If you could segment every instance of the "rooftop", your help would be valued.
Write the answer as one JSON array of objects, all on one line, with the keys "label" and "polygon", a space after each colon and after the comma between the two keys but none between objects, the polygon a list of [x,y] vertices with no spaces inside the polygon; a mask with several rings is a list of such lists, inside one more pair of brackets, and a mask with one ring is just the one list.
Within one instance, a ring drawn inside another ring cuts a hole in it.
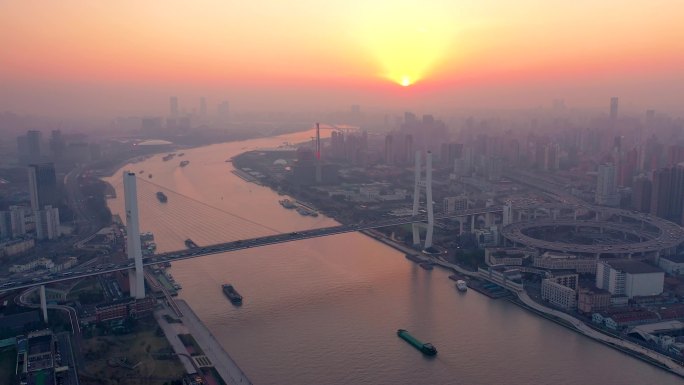
[{"label": "rooftop", "polygon": [[606,261],[607,264],[613,268],[630,274],[637,274],[654,273],[663,272],[663,270],[657,267],[649,265],[645,263],[638,261],[624,260],[619,261]]}]

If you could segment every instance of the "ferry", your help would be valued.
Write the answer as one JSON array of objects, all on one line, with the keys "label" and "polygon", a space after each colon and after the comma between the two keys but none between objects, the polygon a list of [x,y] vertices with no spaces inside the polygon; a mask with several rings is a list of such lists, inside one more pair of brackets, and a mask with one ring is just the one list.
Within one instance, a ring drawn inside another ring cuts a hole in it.
[{"label": "ferry", "polygon": [[457,289],[462,292],[466,292],[468,288],[466,282],[463,280],[457,280],[455,286],[456,284]]},{"label": "ferry", "polygon": [[222,284],[222,289],[224,293],[234,305],[241,305],[242,303],[243,298],[235,289],[231,284]]},{"label": "ferry", "polygon": [[438,353],[436,349],[431,343],[424,343],[412,336],[410,334],[407,330],[401,329],[397,329],[397,335],[427,356],[434,356]]},{"label": "ferry", "polygon": [[162,203],[166,203],[168,201],[168,197],[162,192],[157,192],[156,195],[157,199]]},{"label": "ferry", "polygon": [[309,211],[302,207],[298,207],[296,210],[299,214],[303,216],[307,216],[311,214],[310,213]]},{"label": "ferry", "polygon": [[149,174],[148,177],[150,180],[152,178],[152,174]]},{"label": "ferry", "polygon": [[184,160],[180,162],[180,167],[184,167],[188,165],[190,162],[188,160]]}]

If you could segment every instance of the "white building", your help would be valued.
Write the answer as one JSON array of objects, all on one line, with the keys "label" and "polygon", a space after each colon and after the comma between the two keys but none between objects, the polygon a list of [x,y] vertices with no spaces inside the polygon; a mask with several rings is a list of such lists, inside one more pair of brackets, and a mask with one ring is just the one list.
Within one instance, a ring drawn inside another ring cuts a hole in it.
[{"label": "white building", "polygon": [[52,240],[60,237],[61,235],[59,213],[58,208],[47,205],[44,209],[37,212],[35,216],[36,220],[36,230],[38,240],[47,239]]},{"label": "white building", "polygon": [[600,165],[598,169],[597,182],[595,196],[595,202],[600,205],[613,206],[619,205],[619,196],[617,192],[616,181],[616,167],[611,163],[610,163]]},{"label": "white building", "polygon": [[677,255],[673,256],[662,256],[659,258],[658,265],[667,273],[671,275],[684,275],[684,255]]},{"label": "white building", "polygon": [[464,195],[459,195],[461,196],[447,197],[443,199],[443,203],[444,213],[448,214],[452,213],[456,211],[463,211],[468,209],[468,198]]},{"label": "white building", "polygon": [[664,280],[664,272],[658,268],[638,261],[624,260],[618,261],[601,261],[597,264],[596,277],[596,287],[609,291],[614,296],[625,296],[628,298],[632,298],[636,296],[649,296],[658,295],[663,292]]},{"label": "white building", "polygon": [[541,289],[542,299],[556,306],[567,310],[571,310],[577,308],[577,289],[578,277],[575,273],[571,275],[567,275],[544,279],[542,282]]}]

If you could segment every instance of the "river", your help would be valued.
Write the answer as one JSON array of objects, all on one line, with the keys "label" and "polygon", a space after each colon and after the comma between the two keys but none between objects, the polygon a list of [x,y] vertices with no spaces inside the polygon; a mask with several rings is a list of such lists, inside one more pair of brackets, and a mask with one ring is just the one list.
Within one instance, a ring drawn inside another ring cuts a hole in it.
[{"label": "river", "polygon": [[[604,384],[681,384],[680,378],[593,341],[502,300],[492,300],[473,291],[459,293],[444,270],[425,271],[404,258],[400,252],[360,234],[345,234],[175,262],[170,270],[183,288],[179,297],[185,299],[228,352],[255,384]],[[305,217],[278,205],[279,195],[267,188],[248,183],[229,172],[233,166],[224,160],[247,150],[305,141],[312,135],[309,131],[284,136],[213,145],[184,151],[184,159],[192,162],[185,168],[178,167],[178,158],[164,163],[159,155],[124,168],[153,175],[150,181],[207,204],[286,232],[335,224],[333,219]],[[219,214],[207,214],[198,204],[171,195],[165,207],[150,194],[140,194],[141,230],[154,232],[160,251],[182,249],[185,237],[191,236],[200,244],[232,240],[224,238],[240,232]],[[434,343],[440,353],[433,359],[426,358],[395,335],[398,328],[404,328],[420,339]],[[246,299],[241,307],[235,307],[222,295],[220,284],[231,281]],[[121,170],[108,180],[117,190],[117,195],[123,198]],[[113,212],[121,214],[123,202],[119,198],[109,201]],[[162,210],[178,212],[171,224]]]}]

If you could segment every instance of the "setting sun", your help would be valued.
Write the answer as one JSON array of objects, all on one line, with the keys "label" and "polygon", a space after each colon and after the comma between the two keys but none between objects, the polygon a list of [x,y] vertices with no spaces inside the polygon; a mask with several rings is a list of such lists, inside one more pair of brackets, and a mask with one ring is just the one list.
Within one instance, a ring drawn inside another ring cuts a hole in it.
[{"label": "setting sun", "polygon": [[401,79],[401,83],[400,83],[403,87],[407,87],[411,85],[412,83],[409,77],[406,76]]}]

